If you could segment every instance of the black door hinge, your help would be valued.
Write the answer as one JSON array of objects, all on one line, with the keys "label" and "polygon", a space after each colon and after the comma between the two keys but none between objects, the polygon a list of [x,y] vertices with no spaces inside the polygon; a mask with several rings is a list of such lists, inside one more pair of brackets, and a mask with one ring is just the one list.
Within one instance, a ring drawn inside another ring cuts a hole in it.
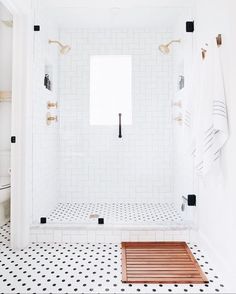
[{"label": "black door hinge", "polygon": [[34,31],[40,31],[40,25],[34,25]]},{"label": "black door hinge", "polygon": [[11,143],[16,143],[16,136],[12,136],[11,139]]},{"label": "black door hinge", "polygon": [[193,33],[194,31],[194,21],[187,21],[186,24],[186,32],[190,32]]}]

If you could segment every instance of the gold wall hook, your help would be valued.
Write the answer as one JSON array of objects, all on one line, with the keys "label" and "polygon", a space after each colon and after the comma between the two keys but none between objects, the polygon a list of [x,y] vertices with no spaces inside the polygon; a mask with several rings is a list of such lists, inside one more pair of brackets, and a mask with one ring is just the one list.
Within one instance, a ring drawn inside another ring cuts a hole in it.
[{"label": "gold wall hook", "polygon": [[207,50],[202,48],[201,47],[202,53],[202,59],[204,60],[206,56]]},{"label": "gold wall hook", "polygon": [[182,115],[180,115],[174,118],[174,119],[177,123],[181,125],[183,121]]},{"label": "gold wall hook", "polygon": [[[203,48],[201,48],[202,54],[202,59],[204,60],[206,57],[207,49]],[[208,43],[205,43],[206,48],[208,45]]]},{"label": "gold wall hook", "polygon": [[47,108],[49,109],[54,108],[58,108],[58,103],[56,102],[52,102],[48,101],[47,104]]},{"label": "gold wall hook", "polygon": [[223,35],[219,34],[218,35],[216,38],[216,42],[218,47],[220,47],[222,44],[222,36]]},{"label": "gold wall hook", "polygon": [[47,125],[51,125],[52,122],[57,122],[58,120],[58,116],[54,115],[56,116],[53,116],[48,112],[46,116],[46,119]]}]

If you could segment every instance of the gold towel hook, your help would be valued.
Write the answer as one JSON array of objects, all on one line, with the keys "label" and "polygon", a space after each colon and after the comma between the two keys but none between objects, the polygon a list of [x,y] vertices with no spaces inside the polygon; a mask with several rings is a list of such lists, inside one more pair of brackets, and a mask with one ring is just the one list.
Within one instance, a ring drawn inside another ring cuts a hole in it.
[{"label": "gold towel hook", "polygon": [[221,47],[222,43],[222,36],[223,35],[219,34],[218,35],[216,38],[216,42],[218,47]]},{"label": "gold towel hook", "polygon": [[207,50],[202,48],[201,47],[202,53],[202,59],[204,60],[206,56]]}]

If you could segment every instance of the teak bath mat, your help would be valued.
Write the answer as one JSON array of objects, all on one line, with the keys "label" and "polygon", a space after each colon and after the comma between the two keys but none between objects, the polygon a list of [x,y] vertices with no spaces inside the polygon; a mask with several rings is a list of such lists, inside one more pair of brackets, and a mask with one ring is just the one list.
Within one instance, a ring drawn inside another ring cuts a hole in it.
[{"label": "teak bath mat", "polygon": [[207,283],[208,281],[187,245],[185,242],[122,242],[122,282],[133,283],[187,283],[194,284]]}]

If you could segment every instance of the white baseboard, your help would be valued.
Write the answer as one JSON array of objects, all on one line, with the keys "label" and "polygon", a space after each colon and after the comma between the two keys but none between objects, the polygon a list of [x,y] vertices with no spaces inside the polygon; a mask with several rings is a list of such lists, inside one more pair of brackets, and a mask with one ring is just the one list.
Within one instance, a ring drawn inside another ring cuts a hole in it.
[{"label": "white baseboard", "polygon": [[228,264],[223,256],[219,254],[213,245],[209,240],[205,234],[203,232],[199,231],[198,233],[199,237],[199,245],[204,249],[205,249],[209,257],[212,262],[220,272],[221,275],[227,287],[227,293],[236,293],[236,283],[235,285],[236,277],[236,272],[232,269],[234,269],[233,265]]}]

